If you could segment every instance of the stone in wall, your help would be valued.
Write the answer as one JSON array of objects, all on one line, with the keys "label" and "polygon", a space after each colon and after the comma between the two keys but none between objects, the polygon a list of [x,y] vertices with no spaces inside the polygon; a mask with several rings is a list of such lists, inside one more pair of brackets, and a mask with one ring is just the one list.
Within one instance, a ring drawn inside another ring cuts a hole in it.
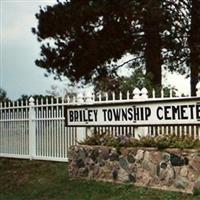
[{"label": "stone in wall", "polygon": [[139,186],[152,187],[154,188],[192,193],[195,191],[200,190],[200,150],[186,150],[182,151],[175,149],[168,149],[160,151],[154,148],[122,148],[120,151],[112,147],[98,146],[74,146],[70,148],[69,159],[69,176],[73,178],[83,178],[104,181],[122,183],[130,183]]}]

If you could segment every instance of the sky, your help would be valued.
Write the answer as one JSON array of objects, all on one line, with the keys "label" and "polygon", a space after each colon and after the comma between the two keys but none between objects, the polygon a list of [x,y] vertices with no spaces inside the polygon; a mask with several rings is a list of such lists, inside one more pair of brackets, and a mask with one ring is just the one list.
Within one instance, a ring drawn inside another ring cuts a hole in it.
[{"label": "sky", "polygon": [[[51,86],[55,86],[60,89],[60,94],[62,94],[66,86],[66,82],[55,81],[52,76],[48,78],[44,76],[45,70],[40,68],[35,65],[34,61],[39,58],[40,50],[40,45],[36,38],[36,36],[31,33],[31,28],[37,26],[37,21],[35,15],[39,10],[39,6],[52,5],[57,2],[55,0],[0,0],[0,88],[3,88],[7,93],[8,97],[14,100],[18,98],[23,94],[31,95],[38,94],[47,94],[46,90],[51,90]],[[180,93],[184,93],[187,95],[189,92],[189,80],[187,80],[182,76],[168,74],[165,80],[166,85],[170,84],[175,86],[179,91]]]},{"label": "sky", "polygon": [[53,0],[0,0],[0,6],[1,34],[0,46],[1,44],[0,81],[0,87],[4,89],[7,93],[7,96],[12,99],[17,99],[23,94],[31,95],[32,94],[46,94],[46,90],[51,90],[51,85],[56,85],[62,87],[64,84],[59,81],[53,80],[53,77],[44,77],[45,70],[42,69],[36,66],[34,62],[39,56],[40,50],[40,45],[36,38],[36,36],[31,33],[31,28],[37,26],[35,15],[39,10],[39,6],[51,5],[57,1]]}]

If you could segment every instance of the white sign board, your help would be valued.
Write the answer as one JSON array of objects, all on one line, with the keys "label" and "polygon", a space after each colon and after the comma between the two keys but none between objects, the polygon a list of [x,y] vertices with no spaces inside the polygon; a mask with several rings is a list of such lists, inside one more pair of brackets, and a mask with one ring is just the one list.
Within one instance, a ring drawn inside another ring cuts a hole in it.
[{"label": "white sign board", "polygon": [[193,99],[186,99],[178,101],[161,101],[157,102],[153,101],[145,102],[133,102],[113,104],[95,105],[84,105],[71,107],[67,107],[65,112],[66,122],[66,126],[117,126],[128,125],[132,126],[159,125],[167,125],[180,124],[184,125],[191,124],[200,124],[200,99],[195,98]]}]

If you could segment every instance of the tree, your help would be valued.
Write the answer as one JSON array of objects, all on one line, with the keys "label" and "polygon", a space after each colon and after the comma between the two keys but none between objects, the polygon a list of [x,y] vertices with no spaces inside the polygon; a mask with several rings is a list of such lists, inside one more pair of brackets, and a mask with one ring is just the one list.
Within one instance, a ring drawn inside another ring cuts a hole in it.
[{"label": "tree", "polygon": [[60,94],[61,92],[58,86],[54,85],[52,85],[50,89],[51,90],[46,90],[46,93],[51,96],[56,97],[62,96]]},{"label": "tree", "polygon": [[0,102],[7,101],[9,100],[7,96],[7,95],[6,91],[1,88],[0,89]]},{"label": "tree", "polygon": [[[128,90],[132,97],[132,93],[135,88],[139,88],[140,90],[145,87],[146,88],[148,92],[148,96],[151,97],[153,96],[153,89],[154,91],[156,96],[159,97],[161,96],[161,90],[163,89],[164,95],[165,96],[169,97],[170,95],[170,90],[172,90],[172,95],[175,96],[177,90],[173,87],[170,85],[169,85],[165,87],[164,88],[159,87],[155,87],[155,85],[153,85],[152,80],[151,74],[144,73],[144,70],[140,69],[135,69],[137,70],[134,70],[130,77],[120,77],[120,79],[114,80],[111,78],[108,79],[104,78],[104,81],[98,81],[95,86],[95,91],[96,93],[103,92],[107,92],[110,94],[114,91],[117,99],[118,97],[119,99],[119,92],[122,92],[123,96],[126,96]],[[116,87],[112,88],[113,87],[113,83],[117,85],[117,90]]]},{"label": "tree", "polygon": [[189,60],[191,72],[191,95],[195,96],[196,94],[196,86],[200,78],[199,76],[200,70],[200,25],[199,27],[200,21],[200,0],[192,0],[191,2],[190,0],[191,6],[191,28],[189,38],[190,56],[190,60]]},{"label": "tree", "polygon": [[[29,104],[29,101],[31,97],[36,101],[34,102],[40,105],[41,104],[46,104],[54,102],[55,103],[57,102],[57,98],[56,100],[55,96],[47,95],[40,95],[42,94],[36,95],[28,95],[25,94],[21,95],[21,97],[17,99],[14,103],[19,102],[19,105],[24,105]],[[58,100],[61,102],[61,99]]]},{"label": "tree", "polygon": [[[117,71],[123,64],[119,66],[116,62],[118,60],[128,53],[133,54],[134,58],[130,60],[131,66],[146,64],[147,72],[152,72],[154,84],[161,85],[161,66],[164,62],[172,61],[173,65],[178,57],[182,56],[180,49],[183,49],[182,36],[179,32],[184,30],[184,24],[181,25],[176,23],[178,19],[182,20],[181,8],[181,4],[175,2],[170,4],[167,0],[163,1],[127,0],[103,0],[99,1],[89,0],[82,1],[78,0],[71,0],[63,3],[59,2],[53,6],[48,6],[40,10],[36,17],[38,20],[38,27],[33,29],[33,33],[37,35],[39,41],[43,42],[41,46],[41,59],[36,60],[36,64],[41,67],[47,69],[48,74],[54,73],[57,78],[63,75],[68,77],[72,81],[84,80],[86,82],[107,77],[113,77],[114,80],[118,76]],[[162,52],[164,48],[168,50],[176,49],[167,54]],[[177,70],[180,68],[176,65],[170,70]],[[176,55],[173,60],[169,55]],[[176,10],[179,14],[175,15]],[[166,31],[170,34],[165,35]],[[172,4],[176,5],[172,8]]]},{"label": "tree", "polygon": [[[96,85],[95,86],[95,92],[106,92],[110,93],[114,91],[114,92],[119,93],[119,91],[126,93],[127,91],[132,92],[134,88],[138,88],[141,89],[144,87],[148,89],[148,91],[152,90],[152,79],[150,75],[143,72],[145,71],[141,69],[137,69],[133,71],[130,77],[120,77],[120,79],[115,80],[115,79],[110,77],[108,78],[104,77],[104,81],[97,81]],[[117,87],[115,85],[116,83]]]},{"label": "tree", "polygon": [[85,1],[71,0],[73,1],[58,4],[52,7],[48,6],[45,10],[41,9],[39,14],[36,15],[39,23],[36,31],[34,28],[33,32],[37,34],[39,40],[43,41],[47,38],[53,38],[55,42],[55,46],[53,48],[48,41],[46,45],[41,45],[41,53],[42,59],[36,61],[36,64],[41,67],[46,68],[48,73],[53,73],[57,76],[64,75],[68,77],[73,81],[79,80],[84,78],[85,81],[91,80],[93,74],[99,75],[103,78],[108,72],[107,65],[110,65],[112,61],[119,59],[129,50],[136,52],[135,45],[136,40],[135,36],[138,31],[132,28],[131,23],[134,19],[135,12],[130,0],[123,1],[125,0],[99,1]]},{"label": "tree", "polygon": [[151,0],[143,6],[144,11],[143,12],[143,19],[144,35],[146,46],[145,45],[144,55],[146,62],[146,68],[147,74],[151,74],[152,76],[152,81],[154,85],[161,86],[161,67],[162,63],[161,52],[162,46],[161,37],[160,35],[161,29],[160,25],[162,20],[162,16],[163,14],[161,9],[161,5],[160,1]]}]

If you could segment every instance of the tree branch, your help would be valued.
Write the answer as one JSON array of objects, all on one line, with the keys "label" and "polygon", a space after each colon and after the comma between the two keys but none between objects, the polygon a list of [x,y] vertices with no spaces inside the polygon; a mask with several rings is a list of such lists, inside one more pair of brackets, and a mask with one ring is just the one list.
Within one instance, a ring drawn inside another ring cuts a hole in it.
[{"label": "tree branch", "polygon": [[115,65],[114,67],[116,68],[113,70],[116,70],[131,62],[135,61],[144,57],[145,56],[141,56],[139,57],[138,57],[131,59],[127,61],[126,61],[120,65]]}]

